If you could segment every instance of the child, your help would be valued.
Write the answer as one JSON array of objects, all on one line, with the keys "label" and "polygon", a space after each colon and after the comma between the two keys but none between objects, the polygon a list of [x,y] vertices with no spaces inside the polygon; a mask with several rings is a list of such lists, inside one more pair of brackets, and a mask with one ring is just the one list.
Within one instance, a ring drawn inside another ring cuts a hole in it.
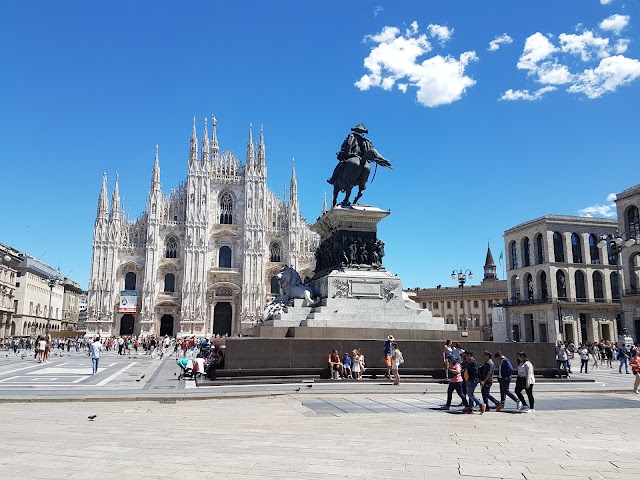
[{"label": "child", "polygon": [[351,364],[351,368],[352,374],[354,379],[359,380],[360,380],[361,376],[361,372],[360,357],[357,350],[355,348],[352,352]]},{"label": "child", "polygon": [[348,352],[345,352],[343,356],[342,362],[343,366],[343,374],[345,378],[353,378],[351,368],[351,359]]}]

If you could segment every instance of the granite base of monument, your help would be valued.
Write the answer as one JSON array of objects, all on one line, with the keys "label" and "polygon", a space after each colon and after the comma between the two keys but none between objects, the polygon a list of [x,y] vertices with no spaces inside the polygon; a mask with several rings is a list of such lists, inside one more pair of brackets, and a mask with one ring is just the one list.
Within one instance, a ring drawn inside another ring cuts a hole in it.
[{"label": "granite base of monument", "polygon": [[430,330],[444,332],[457,332],[457,325],[446,324],[443,317],[434,317],[430,311],[422,308],[403,293],[401,278],[383,268],[384,244],[377,237],[377,223],[390,213],[379,208],[364,205],[338,206],[323,214],[311,228],[321,236],[321,243],[316,254],[316,268],[314,278],[306,284],[320,298],[319,302],[311,303],[303,299],[294,299],[293,303],[263,322],[262,326],[278,328],[295,327],[367,329]]}]

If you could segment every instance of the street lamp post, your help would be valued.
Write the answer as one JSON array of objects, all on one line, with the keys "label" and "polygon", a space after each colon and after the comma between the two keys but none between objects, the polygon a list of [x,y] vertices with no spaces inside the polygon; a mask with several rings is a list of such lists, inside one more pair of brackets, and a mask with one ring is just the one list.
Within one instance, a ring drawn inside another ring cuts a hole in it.
[{"label": "street lamp post", "polygon": [[469,280],[473,279],[473,273],[468,269],[466,270],[453,270],[451,276],[453,280],[457,280],[461,289],[462,304],[463,320],[464,330],[467,331],[468,329],[468,323],[465,311],[464,296],[464,285],[467,280],[468,275]]},{"label": "street lamp post", "polygon": [[620,276],[620,255],[624,248],[632,246],[638,243],[635,238],[624,240],[624,233],[616,232],[616,234],[608,243],[608,239],[606,235],[601,236],[597,246],[601,248],[605,247],[609,244],[609,250],[615,256],[616,273],[618,281],[617,291],[620,309],[620,317],[622,329],[621,334],[619,331],[619,343],[621,340],[623,344],[627,344],[628,331],[626,325],[623,304],[623,297],[624,289],[623,285],[624,279],[624,275]]},{"label": "street lamp post", "polygon": [[53,288],[58,284],[61,279],[59,275],[50,276],[47,281],[48,285],[50,289],[49,303],[48,312],[48,316],[46,325],[45,334],[48,338],[50,331],[50,326],[52,318],[52,309],[51,305],[52,301],[52,296]]}]

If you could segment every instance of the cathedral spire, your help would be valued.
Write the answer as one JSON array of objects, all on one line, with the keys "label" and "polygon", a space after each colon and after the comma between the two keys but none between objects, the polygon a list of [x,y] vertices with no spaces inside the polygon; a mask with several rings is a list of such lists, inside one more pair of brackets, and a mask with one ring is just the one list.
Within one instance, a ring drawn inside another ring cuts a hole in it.
[{"label": "cathedral spire", "polygon": [[258,162],[260,167],[264,172],[264,168],[266,164],[266,156],[263,131],[263,127],[261,124],[260,129],[259,147],[258,152]]},{"label": "cathedral spire", "polygon": [[152,190],[161,189],[160,184],[160,169],[159,164],[158,145],[156,145],[155,158],[153,170],[152,175],[152,181],[151,188]]},{"label": "cathedral spire", "polygon": [[116,172],[115,186],[112,195],[111,202],[110,221],[120,220],[120,202],[118,182],[119,176]]},{"label": "cathedral spire", "polygon": [[290,197],[292,201],[296,201],[297,203],[297,181],[295,169],[295,158],[292,158],[292,175],[290,185]]},{"label": "cathedral spire", "polygon": [[193,120],[192,134],[190,142],[190,161],[197,161],[198,155],[197,135],[196,132],[196,118],[194,115]]},{"label": "cathedral spire", "polygon": [[207,119],[205,116],[204,121],[204,127],[202,143],[201,161],[204,163],[208,161],[209,159],[209,144],[207,124]]},{"label": "cathedral spire", "polygon": [[219,149],[217,135],[217,122],[216,117],[212,115],[212,130],[211,145],[210,152],[212,157],[214,157],[218,155]]},{"label": "cathedral spire", "polygon": [[101,190],[98,201],[97,220],[107,220],[108,216],[108,211],[107,188],[107,177],[106,172],[103,172],[103,177]]},{"label": "cathedral spire", "polygon": [[324,197],[324,199],[322,213],[323,214],[327,212],[327,197],[326,190],[323,195]]},{"label": "cathedral spire", "polygon": [[247,145],[247,165],[250,169],[254,167],[254,160],[255,156],[253,140],[252,133],[252,125],[250,122],[249,137]]}]

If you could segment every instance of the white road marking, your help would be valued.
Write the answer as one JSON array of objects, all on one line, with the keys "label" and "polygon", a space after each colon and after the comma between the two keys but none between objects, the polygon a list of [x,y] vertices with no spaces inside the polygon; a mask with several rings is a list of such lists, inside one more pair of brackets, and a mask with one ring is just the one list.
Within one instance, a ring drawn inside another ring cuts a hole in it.
[{"label": "white road marking", "polygon": [[42,364],[36,364],[26,367],[24,367],[8,371],[0,372],[0,375],[4,375],[13,373],[24,370],[40,367],[45,366]]},{"label": "white road marking", "polygon": [[13,376],[15,377],[11,377],[4,379],[0,380],[0,383],[9,381],[19,378],[21,378],[21,376]]},{"label": "white road marking", "polygon": [[138,363],[139,362],[133,362],[128,365],[113,374],[100,382],[95,385],[97,386],[103,386],[107,384],[114,379]]}]

